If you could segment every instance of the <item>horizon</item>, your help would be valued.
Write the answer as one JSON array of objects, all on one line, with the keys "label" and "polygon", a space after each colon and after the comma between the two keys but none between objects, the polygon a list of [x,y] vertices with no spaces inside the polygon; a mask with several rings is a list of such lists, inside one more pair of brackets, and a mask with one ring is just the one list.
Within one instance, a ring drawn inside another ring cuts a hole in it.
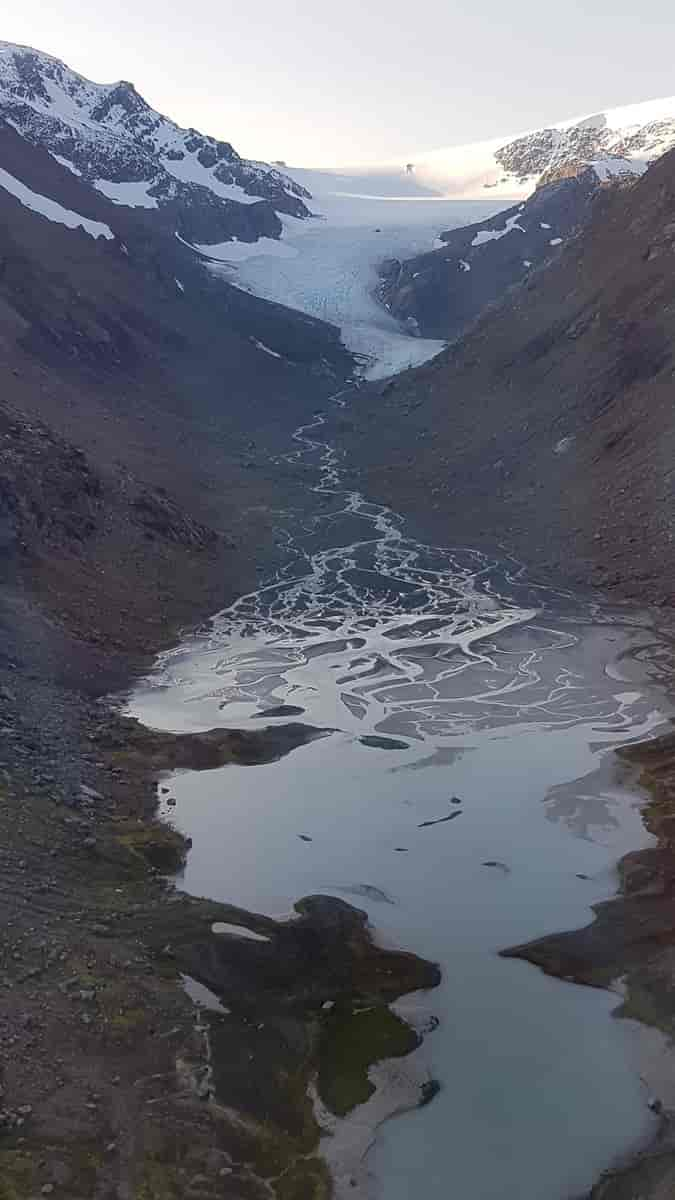
[{"label": "horizon", "polygon": [[[574,122],[603,111],[672,97],[674,89],[665,41],[654,39],[655,20],[646,35],[631,13],[622,15],[606,0],[599,6],[613,16],[607,29],[603,14],[580,14],[592,48],[594,23],[602,31],[603,59],[583,51],[574,55],[575,89],[571,94],[567,81],[569,31],[557,31],[555,45],[540,20],[515,38],[494,0],[477,15],[428,0],[421,13],[397,12],[398,23],[392,30],[381,25],[388,5],[378,0],[367,13],[348,18],[356,0],[347,0],[339,20],[329,12],[321,30],[307,24],[307,6],[300,3],[288,19],[266,0],[260,22],[271,32],[263,45],[256,30],[242,19],[228,23],[213,0],[206,0],[205,19],[211,18],[212,37],[207,39],[172,13],[169,25],[160,0],[147,0],[140,6],[121,0],[114,27],[105,13],[98,27],[84,28],[76,20],[76,0],[56,0],[46,15],[38,0],[25,0],[22,11],[5,20],[5,40],[55,57],[86,78],[104,84],[130,80],[148,103],[183,127],[191,127],[231,142],[244,157],[284,162],[295,168],[324,169],[392,164],[409,156],[518,136],[533,130]],[[467,35],[476,51],[453,61],[441,48],[443,30]],[[510,46],[519,58],[527,53],[529,72],[502,68]],[[428,16],[440,30],[438,39],[420,36],[419,25]],[[151,35],[155,52],[149,59],[142,38]],[[630,92],[616,83],[631,78]],[[537,9],[532,0],[521,21]],[[642,41],[650,55],[635,54]]]},{"label": "horizon", "polygon": [[[510,140],[529,135],[545,127],[564,129],[603,113],[662,105],[671,100],[675,111],[675,93],[612,104],[605,104],[594,110],[563,117],[545,126],[536,125],[472,141],[463,140],[409,151],[423,157],[467,147],[506,143]],[[113,79],[101,80],[92,78],[68,61],[39,46],[0,38],[0,45],[32,51],[61,64],[88,82],[104,87],[112,87],[122,83],[130,84],[146,103],[161,115],[179,125],[180,123],[171,112],[161,110],[146,96],[144,88],[122,74]],[[395,167],[407,156],[404,152],[397,158],[375,160],[368,158],[337,162],[332,160],[325,163],[284,161],[284,167],[289,170],[323,171],[327,172],[370,167],[375,170]],[[244,158],[254,159],[258,156],[244,152],[235,144],[234,149]],[[220,136],[207,128],[198,131],[212,137]],[[263,160],[275,165],[282,160],[269,157]],[[191,125],[183,125],[182,128],[198,128]]]}]

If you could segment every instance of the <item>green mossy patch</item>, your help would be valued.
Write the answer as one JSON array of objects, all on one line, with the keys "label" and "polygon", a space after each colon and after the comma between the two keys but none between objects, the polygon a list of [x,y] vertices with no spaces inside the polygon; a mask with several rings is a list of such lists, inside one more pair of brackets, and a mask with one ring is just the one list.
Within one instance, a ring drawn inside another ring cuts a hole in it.
[{"label": "green mossy patch", "polygon": [[369,1067],[385,1059],[405,1056],[418,1047],[419,1039],[414,1030],[386,1006],[377,1006],[356,1012],[351,1006],[337,1006],[325,1020],[320,1042],[318,1086],[321,1099],[330,1111],[338,1116],[344,1116],[358,1105],[366,1102],[376,1089],[368,1077]]},{"label": "green mossy patch", "polygon": [[332,1193],[332,1187],[330,1175],[325,1162],[317,1157],[312,1157],[297,1161],[275,1184],[275,1190],[278,1200],[330,1200]]},{"label": "green mossy patch", "polygon": [[128,827],[117,833],[117,840],[124,848],[142,856],[150,865],[160,871],[173,874],[184,865],[187,849],[186,840],[179,832],[168,825],[158,822]]},{"label": "green mossy patch", "polygon": [[65,1142],[33,1143],[27,1147],[6,1146],[0,1150],[0,1200],[33,1200],[41,1194],[41,1187],[50,1182],[49,1172],[45,1173],[45,1163],[57,1158],[69,1170],[69,1181],[66,1189],[59,1187],[54,1192],[62,1196],[74,1194],[93,1197],[96,1186],[98,1173],[102,1164],[101,1155],[92,1143]]},{"label": "green mossy patch", "polygon": [[135,1190],[134,1200],[178,1200],[180,1195],[176,1167],[172,1164],[164,1163],[158,1158],[146,1158],[140,1183]]},{"label": "green mossy patch", "polygon": [[27,1152],[17,1149],[7,1149],[0,1151],[0,1200],[25,1200],[32,1195],[35,1170],[32,1156]]}]

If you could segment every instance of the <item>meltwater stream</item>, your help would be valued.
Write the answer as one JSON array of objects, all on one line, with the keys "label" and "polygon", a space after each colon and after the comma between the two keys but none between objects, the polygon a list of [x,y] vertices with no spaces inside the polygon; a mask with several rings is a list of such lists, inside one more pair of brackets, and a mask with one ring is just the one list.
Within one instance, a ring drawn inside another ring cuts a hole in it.
[{"label": "meltwater stream", "polygon": [[443,1088],[431,1105],[384,1123],[368,1159],[377,1193],[389,1200],[406,1200],[419,1189],[430,1200],[551,1200],[580,1195],[611,1160],[650,1131],[647,1096],[631,1053],[631,1026],[610,1018],[617,996],[549,979],[528,964],[497,957],[498,948],[589,922],[591,903],[615,891],[614,864],[623,852],[647,843],[634,792],[620,782],[611,746],[647,735],[664,719],[657,681],[668,649],[634,610],[611,610],[531,585],[520,570],[476,551],[426,546],[405,537],[402,519],[343,487],[335,454],[316,438],[322,417],[297,432],[295,457],[322,466],[315,516],[305,528],[281,531],[294,555],[285,573],[217,616],[210,626],[165,656],[132,698],[129,710],[150,726],[192,731],[222,725],[257,727],[296,719],[335,730],[274,764],[178,775],[171,780],[176,806],[165,811],[194,840],[181,887],[278,917],[309,892],[331,892],[367,909],[379,937],[441,963],[443,985],[424,999],[440,1023],[417,1054]]}]

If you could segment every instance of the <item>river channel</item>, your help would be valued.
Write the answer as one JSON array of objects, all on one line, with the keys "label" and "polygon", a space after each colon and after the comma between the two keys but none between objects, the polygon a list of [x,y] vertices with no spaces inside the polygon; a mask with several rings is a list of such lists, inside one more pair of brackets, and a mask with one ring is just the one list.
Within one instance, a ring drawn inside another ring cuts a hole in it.
[{"label": "river channel", "polygon": [[615,863],[624,852],[647,844],[634,785],[620,775],[611,747],[654,732],[670,712],[660,682],[668,652],[643,612],[541,587],[517,564],[472,549],[428,546],[408,537],[401,518],[343,485],[338,457],[321,439],[321,415],[296,433],[292,458],[320,469],[315,515],[305,522],[280,521],[279,538],[288,545],[288,565],[278,576],[238,601],[161,660],[131,698],[128,711],[150,726],[180,731],[301,721],[335,731],[270,765],[178,774],[170,780],[172,804],[163,814],[193,839],[180,887],[275,916],[288,913],[299,896],[332,893],[367,910],[379,938],[440,962],[442,987],[408,1006],[439,1021],[415,1056],[415,1068],[441,1081],[433,1103],[383,1123],[366,1160],[375,1193],[389,1200],[405,1200],[417,1192],[432,1200],[560,1200],[581,1195],[613,1158],[648,1135],[653,1122],[637,1063],[635,1026],[611,1017],[619,996],[547,978],[531,965],[498,957],[499,948],[590,921],[592,904],[616,891]]}]

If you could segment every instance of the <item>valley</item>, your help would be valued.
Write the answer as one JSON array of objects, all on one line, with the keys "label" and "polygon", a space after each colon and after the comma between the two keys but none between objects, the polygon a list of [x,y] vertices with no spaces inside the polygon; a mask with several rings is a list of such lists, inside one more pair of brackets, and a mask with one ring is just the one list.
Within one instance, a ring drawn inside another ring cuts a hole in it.
[{"label": "valley", "polygon": [[59,1194],[74,1200],[288,1200],[448,1194],[448,1181],[468,1200],[663,1200],[675,1187],[672,941],[674,442],[675,103],[670,99],[616,109],[522,134],[366,166],[309,169],[245,159],[230,142],[180,126],[151,107],[131,83],[95,84],[45,52],[0,42],[0,912],[0,1200]]},{"label": "valley", "polygon": [[492,215],[495,205],[485,201],[462,202],[413,198],[318,195],[313,202],[317,214],[305,222],[284,217],[282,239],[244,244],[230,241],[216,247],[202,246],[211,272],[252,293],[299,310],[338,327],[345,347],[355,356],[361,378],[378,380],[419,365],[440,353],[446,342],[440,338],[419,337],[377,301],[378,269],[383,260],[400,255],[412,256],[430,249],[445,226],[462,225],[483,215]]},{"label": "valley", "polygon": [[[295,719],[330,732],[272,766],[237,766],[168,775],[159,814],[191,841],[187,862],[175,881],[182,891],[236,902],[267,917],[292,912],[297,894],[328,893],[365,909],[383,945],[410,944],[441,966],[440,988],[401,1000],[395,1007],[425,1038],[405,1064],[385,1063],[371,1073],[378,1091],[337,1126],[329,1100],[318,1108],[323,1148],[335,1176],[337,1196],[405,1196],[420,1186],[439,1200],[447,1194],[449,1153],[454,1184],[468,1195],[533,1199],[581,1194],[626,1146],[640,1147],[655,1136],[659,1124],[646,1102],[664,1081],[650,1066],[650,1054],[669,1055],[663,1037],[641,1038],[637,1024],[610,1020],[618,995],[562,985],[494,953],[527,934],[585,923],[591,905],[613,894],[613,864],[624,851],[649,842],[640,826],[635,794],[612,765],[612,748],[664,728],[671,708],[661,688],[672,665],[672,644],[644,612],[616,609],[538,585],[512,563],[471,549],[426,545],[409,537],[402,517],[344,487],[340,458],[324,442],[319,418],[296,432],[299,457],[322,465],[316,488],[320,511],[289,531],[290,565],[261,588],[238,599],[203,629],[164,655],[132,694],[125,711],[148,727],[188,733],[208,729],[223,720],[254,731]],[[417,1109],[421,1086],[434,1079],[441,1087],[431,1106]]]}]

